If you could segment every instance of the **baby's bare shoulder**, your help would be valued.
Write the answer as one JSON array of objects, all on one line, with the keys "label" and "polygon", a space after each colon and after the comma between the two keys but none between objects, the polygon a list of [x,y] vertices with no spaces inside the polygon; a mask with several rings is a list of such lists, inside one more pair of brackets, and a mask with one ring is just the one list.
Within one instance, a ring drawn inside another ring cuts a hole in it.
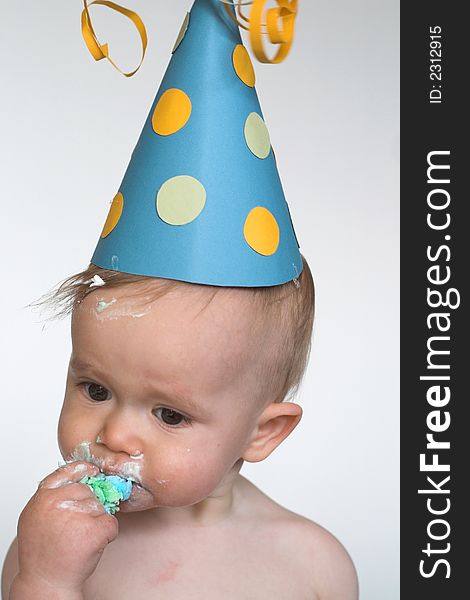
[{"label": "baby's bare shoulder", "polygon": [[17,539],[15,538],[12,543],[5,558],[2,570],[1,596],[2,600],[8,600],[10,589],[14,578],[15,578],[19,571],[18,560],[18,548]]},{"label": "baby's bare shoulder", "polygon": [[258,516],[264,523],[265,527],[270,528],[276,532],[276,543],[278,550],[287,560],[291,559],[306,576],[312,589],[319,600],[358,600],[358,582],[355,568],[347,551],[335,536],[318,524],[279,505],[254,486],[252,492],[258,496],[256,502]]},{"label": "baby's bare shoulder", "polygon": [[294,553],[297,561],[302,563],[306,572],[311,573],[313,586],[320,600],[358,600],[358,582],[355,568],[347,551],[335,536],[318,524],[310,520],[290,512],[285,511],[291,515],[286,515],[283,526],[281,525],[282,536],[285,536],[287,549]]}]

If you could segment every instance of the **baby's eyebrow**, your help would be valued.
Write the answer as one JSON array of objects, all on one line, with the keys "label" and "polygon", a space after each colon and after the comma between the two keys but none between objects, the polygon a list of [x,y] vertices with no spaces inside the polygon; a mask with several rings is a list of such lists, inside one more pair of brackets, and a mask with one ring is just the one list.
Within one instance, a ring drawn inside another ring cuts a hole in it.
[{"label": "baby's eyebrow", "polygon": [[69,363],[69,367],[73,375],[76,375],[76,373],[83,373],[90,374],[100,379],[105,377],[105,374],[96,366],[90,362],[77,358],[72,358]]},{"label": "baby's eyebrow", "polygon": [[175,400],[178,404],[178,408],[187,409],[191,411],[200,413],[203,412],[205,413],[201,404],[190,397],[185,396],[173,389],[169,391],[157,386],[152,386],[151,391],[156,397],[161,398],[168,401],[170,404],[174,404]]},{"label": "baby's eyebrow", "polygon": [[72,358],[70,361],[69,365],[72,369],[77,370],[95,369],[94,368],[92,364],[77,358]]},{"label": "baby's eyebrow", "polygon": [[[180,405],[179,408],[186,408],[189,410],[200,413],[206,413],[200,403],[188,396],[186,396],[175,390],[168,391],[158,386],[152,385],[151,391],[154,395],[167,401],[171,404],[176,401]],[[91,371],[98,376],[101,375],[100,370],[91,363],[83,359],[75,357],[70,360],[69,366],[73,371]]]}]

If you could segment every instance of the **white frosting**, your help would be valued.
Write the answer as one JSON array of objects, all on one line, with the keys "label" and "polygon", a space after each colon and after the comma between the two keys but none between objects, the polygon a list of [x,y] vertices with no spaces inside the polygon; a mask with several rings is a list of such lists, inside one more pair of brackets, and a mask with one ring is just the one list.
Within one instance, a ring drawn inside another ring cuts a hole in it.
[{"label": "white frosting", "polygon": [[150,304],[143,308],[141,307],[137,308],[133,302],[121,300],[115,307],[109,308],[117,302],[116,298],[112,298],[108,303],[103,298],[97,301],[95,309],[96,313],[96,318],[101,321],[106,320],[117,319],[121,317],[125,317],[140,318],[146,315],[150,312],[152,307]]},{"label": "white frosting", "polygon": [[144,454],[141,452],[136,452],[136,454],[130,455],[130,458],[134,460],[143,460],[144,458]]},{"label": "white frosting", "polygon": [[90,284],[89,286],[90,288],[97,287],[101,287],[105,285],[105,281],[98,275],[94,275],[94,276],[91,281],[86,282]]},{"label": "white frosting", "polygon": [[64,500],[57,504],[56,507],[63,510],[67,510],[77,512],[85,513],[89,513],[96,509],[96,502],[92,500],[90,502],[71,500]]},{"label": "white frosting", "polygon": [[[102,471],[106,473],[113,473],[137,483],[141,483],[141,477],[144,455],[140,452],[134,456],[129,456],[134,461],[129,461],[119,464],[110,463],[101,458],[94,455],[90,449],[91,442],[84,441],[77,445],[70,455],[66,460],[67,463],[77,461],[84,461],[96,465]],[[86,465],[76,465],[79,467],[86,469]]]},{"label": "white frosting", "polygon": [[108,308],[108,307],[117,302],[118,301],[114,297],[110,302],[106,302],[104,299],[98,301],[96,305],[96,311],[97,313],[101,313]]}]

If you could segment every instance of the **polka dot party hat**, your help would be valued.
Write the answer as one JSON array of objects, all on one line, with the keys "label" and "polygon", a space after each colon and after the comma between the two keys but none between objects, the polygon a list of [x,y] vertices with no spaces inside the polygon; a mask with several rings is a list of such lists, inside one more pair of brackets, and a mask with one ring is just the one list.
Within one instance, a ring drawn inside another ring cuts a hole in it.
[{"label": "polka dot party hat", "polygon": [[195,0],[177,38],[171,59],[118,192],[113,201],[92,260],[96,266],[122,272],[218,286],[251,287],[278,285],[297,278],[302,270],[302,262],[288,207],[283,192],[267,129],[255,89],[255,73],[248,53],[242,43],[238,26],[220,0]]}]

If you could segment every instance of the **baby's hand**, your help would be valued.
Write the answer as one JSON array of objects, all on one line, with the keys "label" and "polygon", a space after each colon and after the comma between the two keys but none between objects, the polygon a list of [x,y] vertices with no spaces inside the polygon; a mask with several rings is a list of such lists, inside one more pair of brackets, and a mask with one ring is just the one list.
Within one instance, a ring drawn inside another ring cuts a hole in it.
[{"label": "baby's hand", "polygon": [[19,580],[33,589],[41,586],[73,592],[79,592],[85,582],[95,570],[106,546],[118,536],[118,522],[116,518],[108,514],[89,488],[78,482],[85,476],[97,475],[99,469],[93,465],[83,462],[74,462],[60,468],[48,476],[41,482],[37,491],[21,513],[18,526]]}]

